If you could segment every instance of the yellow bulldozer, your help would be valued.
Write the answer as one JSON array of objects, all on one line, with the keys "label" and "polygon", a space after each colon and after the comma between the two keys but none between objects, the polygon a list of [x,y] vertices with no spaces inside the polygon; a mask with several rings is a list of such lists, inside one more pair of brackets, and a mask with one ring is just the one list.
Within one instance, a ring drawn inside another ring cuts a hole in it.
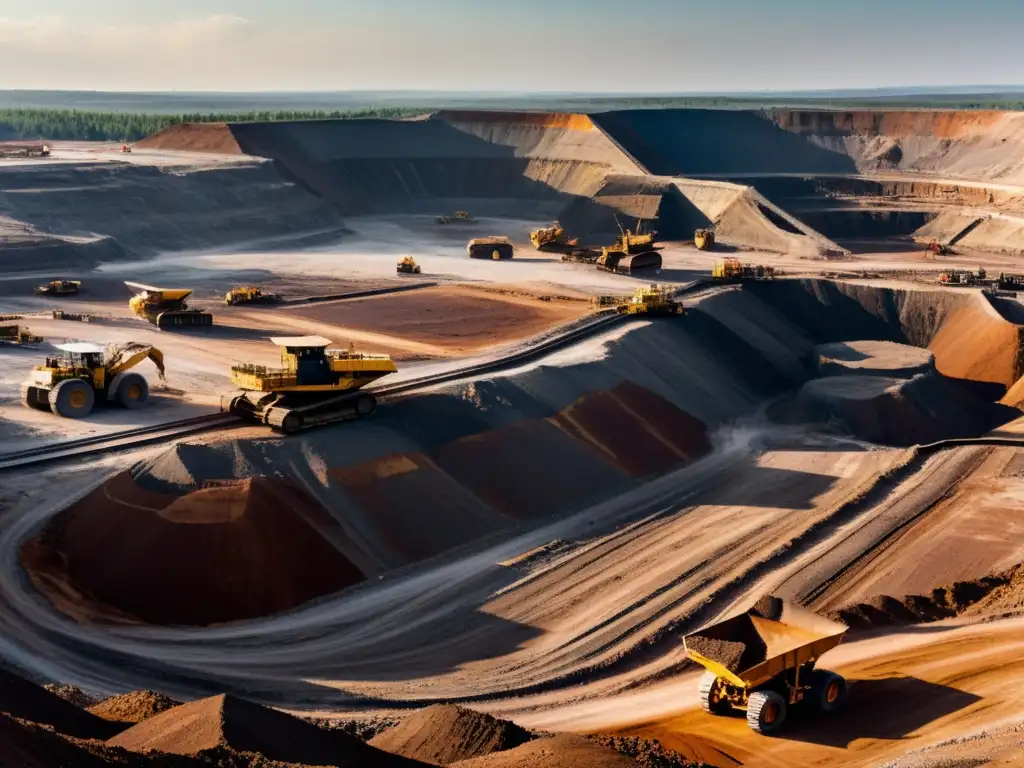
[{"label": "yellow bulldozer", "polygon": [[22,403],[31,408],[51,411],[57,415],[69,418],[81,418],[90,414],[97,402],[106,403],[113,402],[130,409],[142,408],[149,400],[149,384],[145,377],[129,370],[148,358],[154,363],[162,380],[165,374],[163,355],[159,350],[149,345],[132,343],[109,348],[86,341],[55,345],[62,355],[47,358],[44,364],[35,367],[22,387]]},{"label": "yellow bulldozer", "polygon": [[654,245],[656,233],[640,234],[625,229],[612,245],[604,247],[595,262],[598,269],[616,273],[629,275],[647,271],[659,271],[662,266],[661,248]]},{"label": "yellow bulldozer", "polygon": [[186,299],[192,293],[191,289],[166,289],[129,282],[124,282],[127,287],[137,292],[129,301],[129,307],[137,316],[154,324],[161,329],[212,326],[214,316],[202,310],[189,308]]},{"label": "yellow bulldozer", "polygon": [[421,274],[421,268],[412,256],[406,256],[398,261],[396,268],[397,274]]},{"label": "yellow bulldozer", "polygon": [[537,250],[544,251],[563,252],[575,248],[580,244],[578,238],[570,238],[563,227],[556,220],[551,226],[534,230],[530,234],[531,243]]},{"label": "yellow bulldozer", "polygon": [[25,346],[40,344],[44,341],[43,337],[35,335],[26,326],[12,325],[0,326],[0,344],[6,345]]},{"label": "yellow bulldozer", "polygon": [[376,409],[376,399],[372,393],[359,391],[368,384],[398,370],[390,356],[358,353],[351,345],[348,350],[328,349],[332,341],[318,336],[301,337],[277,337],[270,340],[281,349],[281,367],[276,368],[245,363],[231,367],[231,380],[241,391],[230,398],[227,409],[238,416],[270,426],[275,430],[290,434],[312,427],[372,415]]},{"label": "yellow bulldozer", "polygon": [[778,273],[776,269],[770,265],[752,264],[746,264],[735,258],[726,258],[715,261],[712,271],[712,278],[717,281],[726,282],[737,282],[747,280],[770,280],[775,278]]},{"label": "yellow bulldozer", "polygon": [[685,315],[685,310],[683,304],[673,298],[672,289],[654,284],[637,289],[632,296],[601,296],[594,299],[594,305],[598,307],[614,306],[618,314],[627,315],[667,317]]},{"label": "yellow bulldozer", "polygon": [[225,297],[225,303],[229,305],[246,304],[276,303],[281,301],[281,295],[264,292],[262,288],[254,286],[237,286],[226,292]]},{"label": "yellow bulldozer", "polygon": [[778,732],[785,722],[789,708],[798,705],[810,705],[824,713],[834,713],[846,703],[847,683],[840,675],[815,667],[819,658],[841,642],[847,627],[780,598],[767,596],[746,612],[723,620],[684,637],[683,641],[688,657],[706,669],[699,688],[702,708],[711,715],[726,715],[735,710],[745,711],[748,727],[767,736]]},{"label": "yellow bulldozer", "polygon": [[81,281],[69,280],[55,280],[45,284],[37,286],[34,292],[38,295],[57,296],[67,296],[77,294],[81,286]]}]

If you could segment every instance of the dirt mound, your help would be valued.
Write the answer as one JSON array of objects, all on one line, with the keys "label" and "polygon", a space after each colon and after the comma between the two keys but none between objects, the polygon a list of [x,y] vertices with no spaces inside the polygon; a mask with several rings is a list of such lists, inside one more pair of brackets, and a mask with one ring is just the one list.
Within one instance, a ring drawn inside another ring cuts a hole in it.
[{"label": "dirt mound", "polygon": [[747,648],[746,643],[711,638],[698,635],[687,638],[687,647],[707,658],[716,661],[732,672],[739,672],[742,668],[742,660]]},{"label": "dirt mound", "polygon": [[97,703],[99,697],[94,697],[88,694],[84,691],[76,686],[65,684],[51,684],[53,683],[42,686],[48,691],[57,695],[61,698],[78,707],[85,709]]},{"label": "dirt mound", "polygon": [[803,385],[798,396],[796,408],[802,413],[801,419],[837,424],[850,434],[861,439],[885,445],[904,446],[929,443],[946,439],[981,435],[1019,416],[1018,410],[974,397],[939,374],[921,374],[909,380],[878,376],[834,376],[813,380]]},{"label": "dirt mound", "polygon": [[198,755],[225,749],[237,752],[252,753],[280,762],[314,765],[362,766],[369,768],[397,768],[424,764],[380,751],[341,731],[325,730],[287,714],[227,695],[221,695],[178,706],[132,727],[107,743],[139,752],[154,749],[180,755]]},{"label": "dirt mound", "polygon": [[887,595],[877,596],[865,602],[847,606],[831,612],[829,617],[854,629],[863,629],[884,626],[897,626],[936,621],[961,615],[985,616],[1011,613],[1024,606],[1024,567],[1009,573],[967,582],[957,582],[951,585],[937,588],[929,595],[910,595],[901,600]]},{"label": "dirt mound", "polygon": [[452,764],[461,768],[637,768],[638,764],[634,759],[613,749],[581,736],[564,734],[552,737],[535,740],[514,749]]},{"label": "dirt mound", "polygon": [[243,153],[229,126],[223,123],[184,123],[173,126],[135,143],[135,147],[144,149],[175,150],[237,155]]},{"label": "dirt mound", "polygon": [[705,764],[692,762],[676,752],[665,748],[659,741],[635,737],[628,737],[593,735],[591,739],[620,753],[632,757],[636,762],[637,768],[711,768]]},{"label": "dirt mound", "polygon": [[820,345],[814,349],[818,374],[822,376],[843,375],[887,376],[897,378],[908,378],[935,370],[934,355],[926,349],[884,341],[853,341]]},{"label": "dirt mound", "polygon": [[455,705],[437,705],[419,711],[409,716],[398,725],[382,733],[370,741],[371,745],[386,751],[438,765],[444,765],[515,748],[531,740],[531,733],[513,723]]},{"label": "dirt mound", "polygon": [[180,703],[162,694],[151,691],[136,691],[105,699],[89,708],[90,712],[104,719],[124,723],[138,723],[180,705]]},{"label": "dirt mound", "polygon": [[19,719],[50,726],[59,733],[83,739],[106,739],[123,730],[125,726],[106,721],[72,704],[55,694],[6,670],[0,669],[0,711]]},{"label": "dirt mound", "polygon": [[51,521],[41,533],[22,547],[21,563],[38,588],[66,612],[81,616],[81,603],[106,606],[124,618],[165,625],[204,625],[267,615],[283,611],[362,580],[363,574],[322,536],[313,523],[327,515],[320,505],[291,480],[258,477],[203,488],[180,497],[146,490],[136,483],[129,472],[122,472]]},{"label": "dirt mound", "polygon": [[121,749],[105,747],[100,743],[69,740],[49,729],[0,713],[0,767],[5,768],[98,768],[108,766],[124,766],[128,768],[138,768],[163,766],[167,768],[199,768],[199,764],[191,759],[157,754],[145,755],[134,754]]}]

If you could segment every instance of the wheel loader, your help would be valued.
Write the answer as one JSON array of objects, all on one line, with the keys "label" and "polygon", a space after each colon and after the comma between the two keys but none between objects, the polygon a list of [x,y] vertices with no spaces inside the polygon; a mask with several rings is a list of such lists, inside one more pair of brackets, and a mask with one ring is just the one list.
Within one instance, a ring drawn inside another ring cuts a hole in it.
[{"label": "wheel loader", "polygon": [[229,305],[246,304],[276,303],[282,300],[279,294],[265,293],[260,287],[252,286],[237,286],[226,292],[224,302]]},{"label": "wheel loader", "polygon": [[35,292],[37,295],[58,296],[65,296],[77,294],[81,286],[81,281],[69,280],[55,280],[43,285],[36,287]]},{"label": "wheel loader", "polygon": [[189,308],[186,299],[192,293],[191,289],[165,289],[126,281],[125,285],[138,293],[129,300],[129,306],[135,315],[154,324],[161,329],[203,326],[212,326],[214,316],[202,310]]},{"label": "wheel loader", "polygon": [[246,419],[265,424],[277,431],[290,434],[312,427],[372,415],[376,408],[376,399],[372,393],[361,391],[366,385],[398,370],[390,356],[358,353],[351,345],[348,350],[328,349],[332,341],[319,336],[271,338],[271,342],[280,347],[282,364],[279,369],[246,363],[231,367],[231,380],[241,391],[230,398],[227,410]]},{"label": "wheel loader", "polygon": [[404,256],[397,264],[396,270],[398,274],[421,274],[421,269],[412,256]]},{"label": "wheel loader", "polygon": [[531,243],[538,251],[563,252],[576,248],[579,244],[578,238],[570,238],[563,227],[556,220],[551,226],[534,230],[530,234]]},{"label": "wheel loader", "polygon": [[715,715],[727,715],[734,710],[745,711],[748,726],[756,732],[767,735],[777,733],[782,727],[791,706],[812,706],[824,713],[835,713],[846,703],[847,683],[840,675],[815,667],[819,658],[841,642],[847,629],[845,625],[820,616],[798,605],[773,596],[766,596],[745,612],[706,627],[682,638],[687,656],[707,670],[700,682],[700,702],[705,712]]},{"label": "wheel loader", "polygon": [[50,411],[65,418],[83,418],[91,413],[96,403],[116,403],[128,409],[142,408],[149,400],[149,385],[147,379],[139,373],[130,370],[146,359],[151,360],[157,368],[160,378],[164,379],[165,371],[162,351],[148,345],[132,343],[111,348],[87,342],[75,342],[55,346],[63,355],[47,358],[43,365],[36,366],[22,386],[22,402],[30,408]]}]

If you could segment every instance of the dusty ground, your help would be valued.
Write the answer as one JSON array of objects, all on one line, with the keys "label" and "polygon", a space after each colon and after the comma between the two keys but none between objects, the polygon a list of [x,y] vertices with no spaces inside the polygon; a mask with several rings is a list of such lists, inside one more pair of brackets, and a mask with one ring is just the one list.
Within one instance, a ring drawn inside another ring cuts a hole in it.
[{"label": "dusty ground", "polygon": [[[136,460],[157,459],[164,447],[0,479],[0,655],[43,677],[110,694],[147,687],[186,701],[225,692],[334,718],[346,713],[396,713],[412,702],[462,700],[532,728],[644,735],[720,766],[873,765],[990,727],[999,748],[1011,749],[1024,709],[1018,697],[1020,620],[921,626],[852,637],[822,662],[856,680],[852,710],[826,725],[799,723],[781,739],[757,738],[740,719],[711,719],[696,710],[696,678],[684,664],[679,636],[775,590],[826,610],[884,595],[926,594],[936,586],[993,574],[1024,561],[1024,528],[1014,520],[1024,463],[1018,447],[966,446],[924,457],[806,428],[768,424],[759,409],[795,385],[816,329],[749,303],[740,313],[723,303],[680,320],[704,331],[681,338],[618,332],[543,359],[514,404],[530,421],[523,427],[501,382],[464,382],[451,403],[432,391],[432,414],[397,408],[361,432],[293,442],[279,454],[244,433],[226,463],[254,474],[294,473],[310,489],[333,493],[330,521],[313,505],[263,506],[273,536],[248,536],[248,496],[223,488],[200,487],[190,502],[131,491],[92,505],[49,564],[51,600],[70,600],[62,615],[27,584],[19,564],[19,546],[63,508],[95,499]],[[1,196],[15,211],[0,226],[23,246],[65,249],[45,264],[5,250],[0,289],[0,314],[66,308],[99,316],[88,325],[29,316],[24,322],[48,341],[152,342],[168,356],[168,386],[139,414],[110,409],[77,423],[20,408],[16,389],[28,367],[47,351],[0,349],[0,433],[5,450],[215,411],[232,361],[276,362],[268,336],[316,333],[403,360],[402,376],[495,355],[586,313],[591,294],[628,293],[647,282],[562,262],[527,246],[529,229],[551,220],[552,201],[498,215],[501,200],[482,200],[474,223],[441,227],[422,198],[401,213],[357,210],[356,201],[335,199],[307,215],[307,194],[252,157],[149,149],[122,156],[111,147],[68,144],[44,162],[0,162]],[[906,238],[841,240],[853,254],[833,261],[808,258],[808,250],[740,250],[738,256],[800,276],[839,272],[891,274],[827,296],[839,310],[877,284],[899,289],[873,307],[878,316],[932,351],[944,375],[1011,388],[1020,377],[1019,330],[1007,308],[952,298],[953,290],[917,291],[948,266],[1024,272],[1020,257],[1003,251],[1002,228],[1016,226],[1015,188],[984,185],[993,201],[978,203],[966,183],[951,203],[920,187],[911,207],[931,206],[937,236],[979,212],[992,213],[986,251],[971,242],[956,256],[931,259]],[[194,288],[195,305],[215,310],[216,326],[198,333],[163,333],[129,315],[123,280]],[[408,253],[420,262],[427,287],[404,293],[291,307],[224,307],[219,298],[233,284],[250,282],[293,298],[399,285],[394,262]],[[178,209],[156,230],[124,194],[124,215],[90,223],[75,190],[102,191],[151,183],[173,201],[186,181],[198,208]],[[552,179],[552,143],[517,147],[529,172],[574,195],[585,194],[601,162],[629,174],[607,147],[580,143],[570,120],[556,142],[592,154],[576,179]],[[699,460],[679,435],[694,425],[626,395],[608,372],[612,364],[710,429],[714,450]],[[90,599],[127,582],[118,626],[97,624],[57,570],[87,562]],[[707,277],[718,254],[671,243],[657,281],[679,286]],[[360,556],[358,574],[331,554],[316,568],[314,544],[290,540],[311,519]],[[729,224],[756,244],[811,237],[771,232],[752,197]],[[950,166],[907,168],[899,182],[949,186],[956,176],[988,173],[954,156]],[[519,250],[510,263],[466,259],[467,238],[508,234]],[[738,187],[695,184],[687,192],[702,216],[737,205]],[[60,277],[85,280],[82,296],[61,302],[31,296],[33,283]],[[140,728],[125,744],[174,749],[175,724],[167,730]],[[214,726],[225,700],[202,703],[204,745],[222,737]],[[554,513],[589,490],[603,495],[568,517]],[[69,197],[47,209],[35,185]],[[203,612],[213,602],[238,608],[231,617]],[[454,210],[466,201],[445,195],[435,205]],[[171,552],[184,536],[195,561]],[[943,746],[935,754],[967,752],[969,743]],[[725,348],[723,325],[743,340]],[[256,581],[224,579],[229,567]],[[251,233],[224,227],[228,220],[245,222]],[[80,218],[56,221],[63,204]],[[488,423],[484,438],[464,425]],[[350,151],[326,141],[322,153]],[[514,765],[491,756],[479,765]],[[557,750],[594,749],[575,742]]]}]

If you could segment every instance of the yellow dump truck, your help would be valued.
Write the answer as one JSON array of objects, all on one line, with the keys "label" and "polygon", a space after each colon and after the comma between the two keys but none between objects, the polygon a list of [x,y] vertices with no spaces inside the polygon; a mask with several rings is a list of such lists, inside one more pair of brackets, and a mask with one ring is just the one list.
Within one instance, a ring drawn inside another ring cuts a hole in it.
[{"label": "yellow dump truck", "polygon": [[246,304],[257,304],[276,303],[281,301],[281,295],[264,292],[261,287],[253,286],[236,286],[225,293],[225,303],[229,305]]},{"label": "yellow dump truck", "polygon": [[470,240],[467,245],[467,253],[470,258],[501,260],[514,258],[515,248],[511,241],[506,236],[490,236]]},{"label": "yellow dump truck", "polygon": [[770,265],[756,264],[746,264],[735,258],[726,258],[715,261],[712,271],[713,280],[725,282],[734,282],[748,280],[769,280],[774,279],[777,273],[776,269]]},{"label": "yellow dump truck", "polygon": [[532,231],[530,237],[532,245],[538,250],[559,252],[569,250],[578,246],[579,242],[577,238],[570,238],[563,227],[556,220],[551,226],[537,229]]},{"label": "yellow dump truck", "polygon": [[166,289],[126,281],[124,285],[137,292],[129,301],[129,306],[133,313],[162,329],[202,326],[212,326],[214,316],[202,310],[189,308],[186,298],[192,294],[192,289]]},{"label": "yellow dump truck", "polygon": [[702,228],[696,230],[694,234],[694,245],[700,250],[704,251],[713,250],[715,243],[715,231],[711,228]]},{"label": "yellow dump truck", "polygon": [[35,335],[26,326],[12,325],[0,326],[0,344],[22,346],[27,345],[29,346],[39,344],[44,341],[43,337]]},{"label": "yellow dump truck", "polygon": [[707,670],[700,682],[701,707],[710,714],[724,715],[735,709],[745,710],[748,726],[762,735],[776,733],[784,725],[789,707],[797,705],[810,705],[825,713],[836,712],[846,703],[847,683],[840,675],[815,667],[819,658],[840,643],[847,629],[844,625],[818,615],[800,606],[768,595],[746,612],[711,625],[683,638],[687,656]]},{"label": "yellow dump truck", "polygon": [[55,280],[48,283],[36,287],[35,292],[37,295],[58,296],[67,296],[77,294],[82,284],[81,281],[71,280]]}]

